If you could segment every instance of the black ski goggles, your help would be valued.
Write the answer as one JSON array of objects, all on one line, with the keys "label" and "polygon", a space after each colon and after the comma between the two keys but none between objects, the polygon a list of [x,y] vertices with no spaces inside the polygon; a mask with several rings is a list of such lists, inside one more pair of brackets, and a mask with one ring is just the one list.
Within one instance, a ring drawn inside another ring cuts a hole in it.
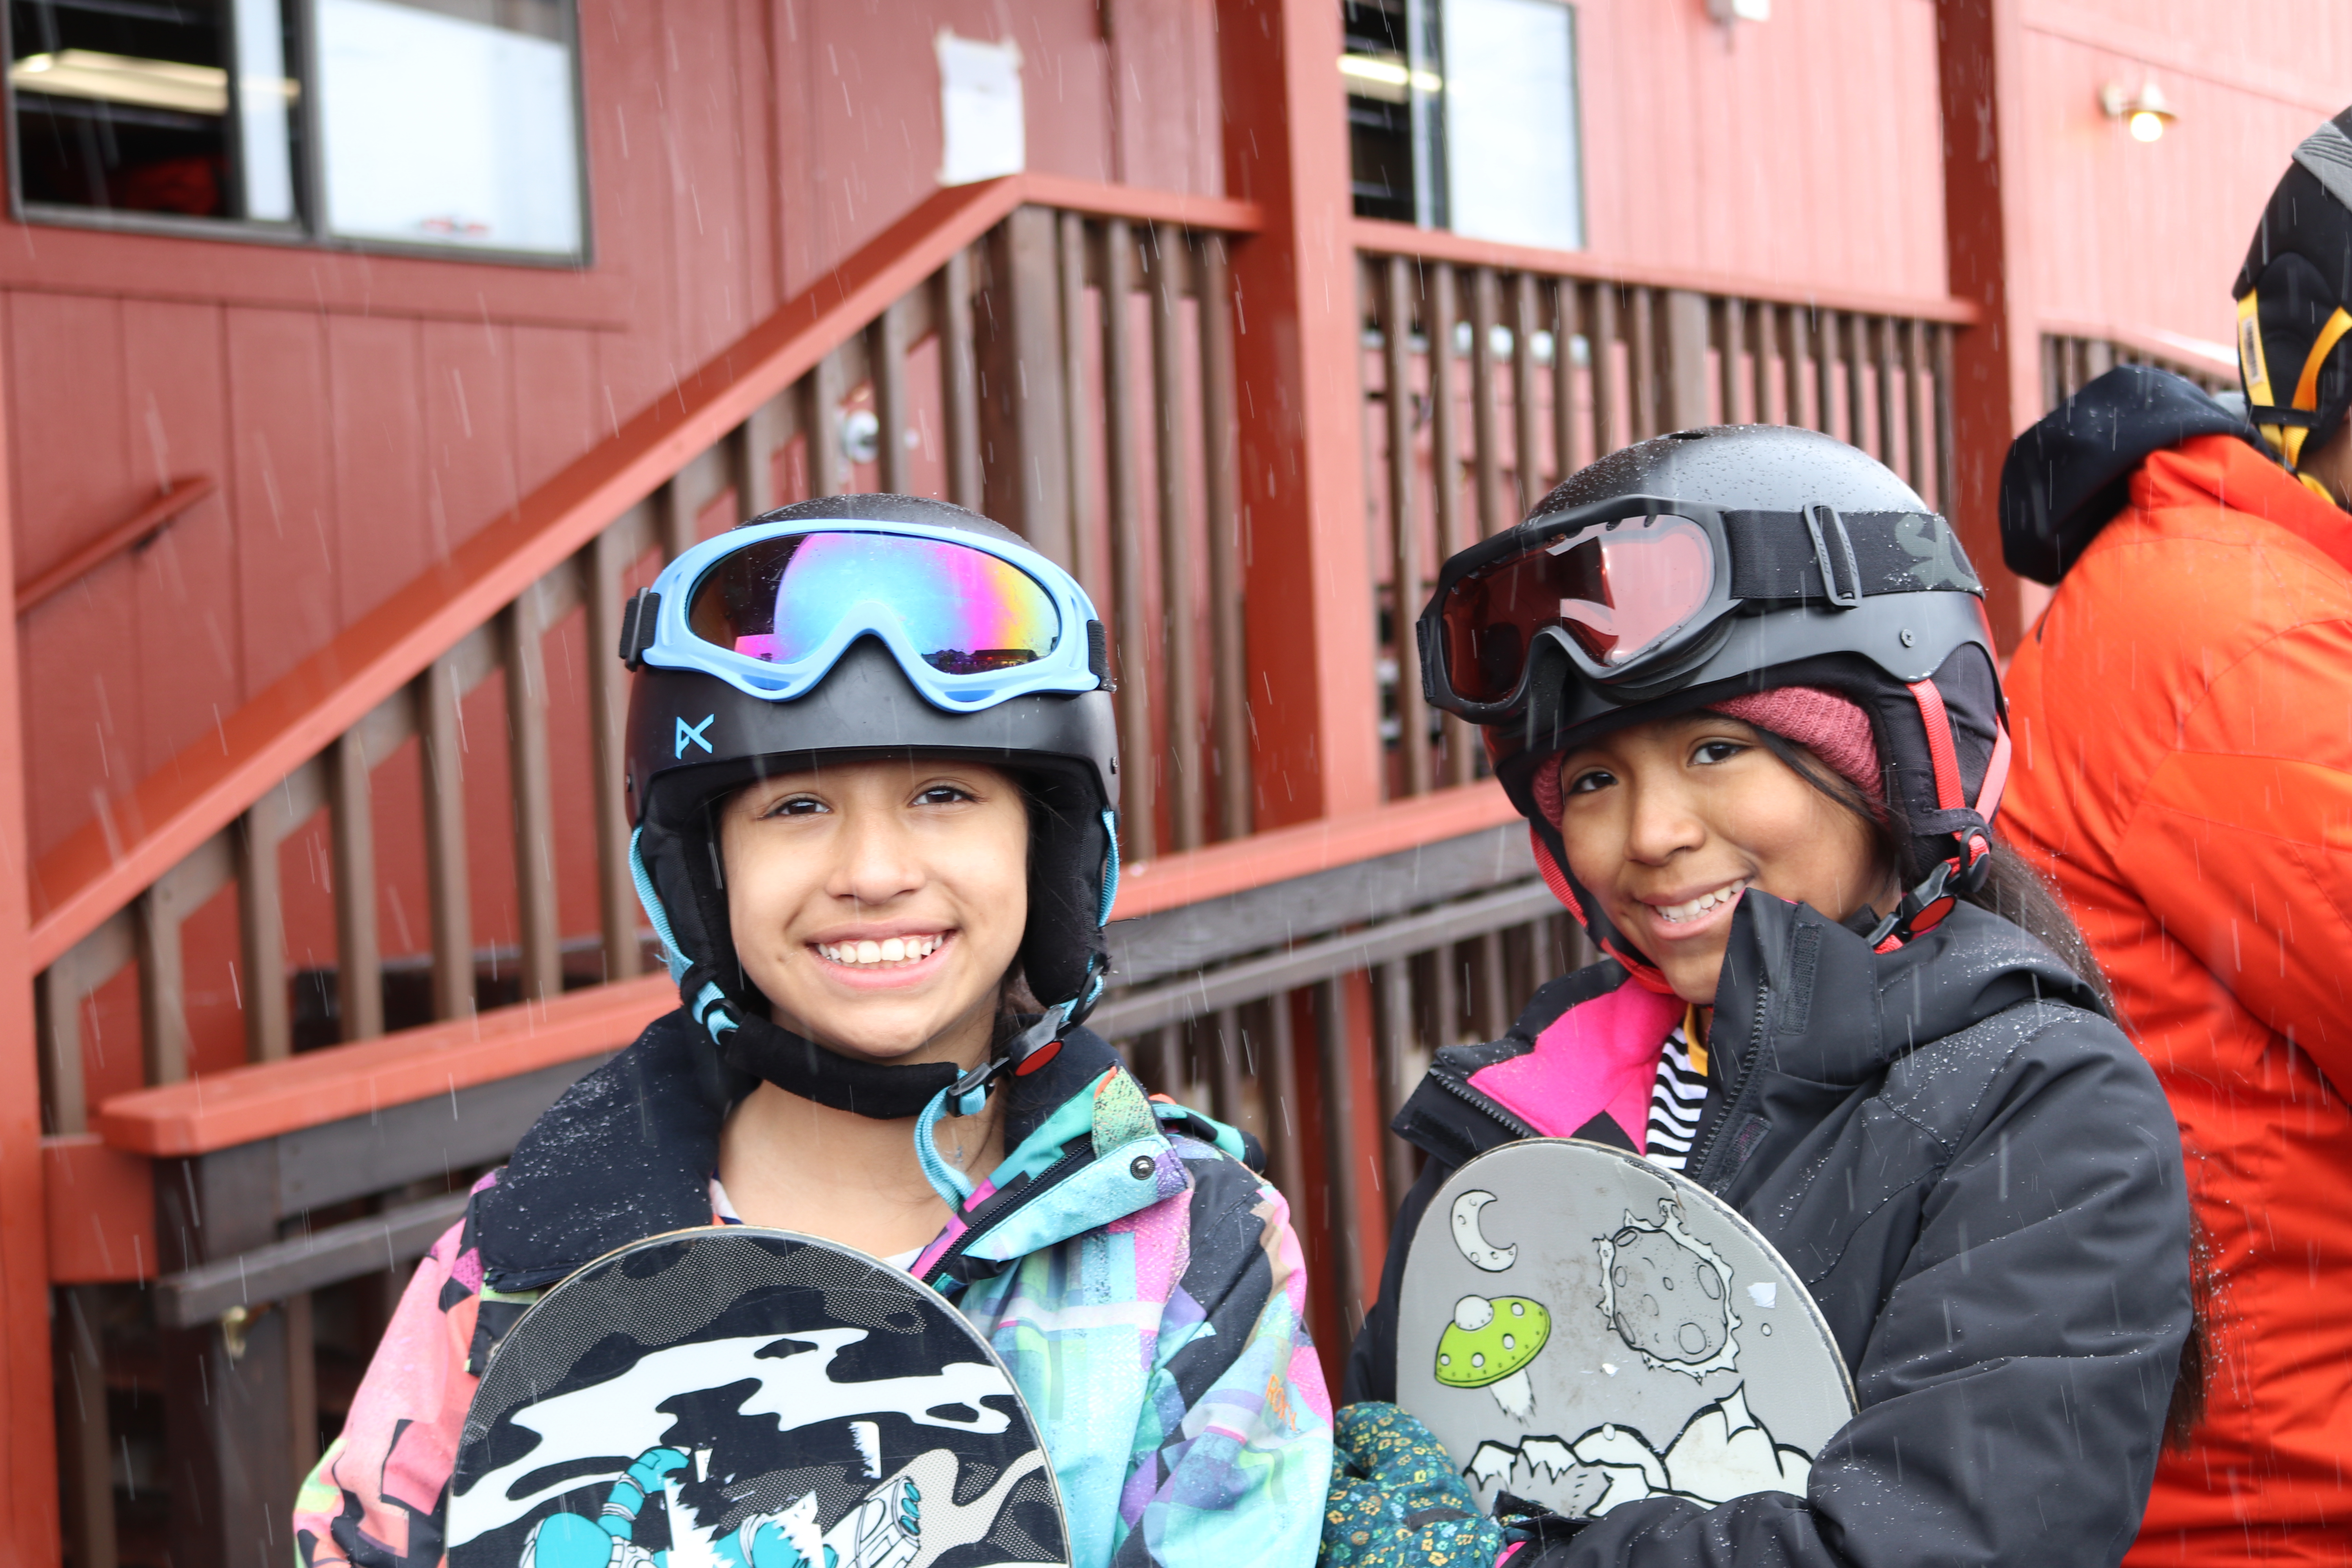
[{"label": "black ski goggles", "polygon": [[1587,680],[1603,686],[1636,684],[1668,670],[1742,605],[1818,604],[1825,609],[1852,609],[1868,596],[1941,590],[1980,594],[1981,588],[1948,521],[1928,512],[1842,512],[1823,504],[1795,510],[1726,510],[1661,498],[1618,497],[1589,506],[1539,516],[1458,553],[1447,562],[1418,627],[1427,695],[1434,705],[1481,723],[1503,719],[1522,705],[1538,646],[1552,642]]}]

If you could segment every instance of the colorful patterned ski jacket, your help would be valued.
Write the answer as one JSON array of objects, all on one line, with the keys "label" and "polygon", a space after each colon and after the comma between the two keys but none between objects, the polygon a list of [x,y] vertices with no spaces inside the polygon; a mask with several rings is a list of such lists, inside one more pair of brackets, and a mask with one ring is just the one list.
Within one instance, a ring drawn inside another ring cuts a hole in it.
[{"label": "colorful patterned ski jacket", "polygon": [[[1045,1068],[1007,1090],[1007,1156],[917,1261],[915,1275],[948,1295],[1004,1359],[1036,1419],[1064,1500],[1073,1564],[1225,1568],[1243,1563],[1305,1568],[1314,1561],[1331,1463],[1329,1394],[1306,1328],[1303,1261],[1283,1196],[1244,1164],[1238,1133],[1145,1093],[1100,1038],[1077,1031]],[[681,1011],[656,1021],[634,1046],[569,1089],[524,1137],[509,1164],[478,1185],[464,1220],[436,1243],[417,1270],[355,1398],[344,1428],[299,1493],[293,1524],[299,1568],[428,1568],[442,1559],[444,1510],[461,1426],[486,1358],[541,1290],[600,1255],[649,1235],[713,1222],[709,1189],[722,1118],[697,1088],[689,1021]]]}]

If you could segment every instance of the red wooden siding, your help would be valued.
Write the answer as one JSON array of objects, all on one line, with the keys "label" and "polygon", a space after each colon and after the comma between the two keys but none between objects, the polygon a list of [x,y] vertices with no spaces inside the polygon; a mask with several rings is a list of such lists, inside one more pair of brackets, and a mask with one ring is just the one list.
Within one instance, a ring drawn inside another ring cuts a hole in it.
[{"label": "red wooden siding", "polygon": [[[2296,144],[2320,122],[2352,103],[2352,12],[2325,6],[2296,12],[2291,27],[2257,10],[2179,0],[2032,0],[2023,6],[2024,94],[2033,221],[2023,249],[2034,308],[2045,322],[2129,331],[2170,331],[2227,346],[2234,330],[2231,290],[2263,207]],[[2100,110],[2096,95],[2111,80],[2134,92],[2152,76],[2180,116],[2158,143],[2138,144]]]}]

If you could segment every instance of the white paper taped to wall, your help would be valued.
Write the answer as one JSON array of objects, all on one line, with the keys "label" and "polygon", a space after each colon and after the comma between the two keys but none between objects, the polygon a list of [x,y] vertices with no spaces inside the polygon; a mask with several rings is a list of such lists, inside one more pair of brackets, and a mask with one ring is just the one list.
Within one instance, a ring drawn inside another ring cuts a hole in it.
[{"label": "white paper taped to wall", "polygon": [[961,184],[1021,172],[1025,166],[1025,132],[1019,46],[1010,39],[998,43],[963,37],[943,28],[935,36],[941,83],[943,155],[939,179],[942,185]]}]

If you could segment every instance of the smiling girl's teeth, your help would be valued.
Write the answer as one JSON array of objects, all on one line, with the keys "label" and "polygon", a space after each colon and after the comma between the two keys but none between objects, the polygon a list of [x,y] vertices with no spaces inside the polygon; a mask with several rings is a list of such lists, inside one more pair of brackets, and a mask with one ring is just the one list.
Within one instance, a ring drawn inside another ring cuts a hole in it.
[{"label": "smiling girl's teeth", "polygon": [[818,944],[819,954],[833,962],[847,965],[895,964],[926,960],[944,941],[942,933]]},{"label": "smiling girl's teeth", "polygon": [[1660,919],[1669,923],[1681,923],[1693,920],[1738,897],[1748,884],[1743,879],[1735,881],[1696,899],[1676,905],[1657,907],[1656,912]]}]

